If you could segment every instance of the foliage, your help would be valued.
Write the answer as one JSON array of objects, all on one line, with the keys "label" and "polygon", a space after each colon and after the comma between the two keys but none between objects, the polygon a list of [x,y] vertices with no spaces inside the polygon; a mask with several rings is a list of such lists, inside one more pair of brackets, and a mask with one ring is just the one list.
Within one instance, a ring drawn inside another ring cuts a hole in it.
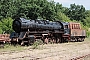
[{"label": "foliage", "polygon": [[33,49],[37,49],[39,45],[43,44],[43,41],[41,40],[37,40],[37,42],[36,40],[32,46],[33,46]]},{"label": "foliage", "polygon": [[[50,20],[54,20],[55,14],[56,12],[55,11],[59,9],[55,9],[55,2],[53,1],[48,2],[47,0],[1,0],[0,5],[1,5],[0,8],[0,19],[8,17],[10,17],[14,18],[18,16],[20,17],[24,17],[32,19],[37,19],[39,17]],[[59,6],[60,8],[63,6]]]},{"label": "foliage", "polygon": [[90,31],[86,31],[87,34],[85,35],[88,37],[90,37]]},{"label": "foliage", "polygon": [[9,17],[5,19],[2,19],[0,22],[0,29],[1,27],[0,33],[4,33],[3,32],[7,33],[11,33],[13,31],[12,28],[12,22],[13,20]]},{"label": "foliage", "polygon": [[86,16],[84,20],[83,18],[82,24],[83,22],[83,27],[86,31],[87,33],[87,37],[89,37],[90,35],[90,10],[88,10],[85,12],[85,16]]},{"label": "foliage", "polygon": [[85,17],[87,18],[83,19],[83,23],[84,25],[89,27],[90,29],[90,10],[87,10],[85,14],[87,16]]},{"label": "foliage", "polygon": [[74,3],[75,4],[71,4],[69,9],[68,7],[65,11],[65,14],[72,20],[80,21],[78,20],[82,21],[84,18],[85,20],[85,7],[84,9],[83,5],[77,5]]},{"label": "foliage", "polygon": [[[0,28],[0,34],[2,34],[2,31],[3,33],[1,26]],[[1,23],[0,22],[0,24],[1,24]]]},{"label": "foliage", "polygon": [[22,17],[32,19],[36,19],[41,18],[47,20],[45,19],[49,20],[53,20],[51,21],[57,20],[66,22],[75,21],[82,22],[82,24],[89,28],[90,26],[90,19],[89,21],[90,17],[90,10],[85,10],[85,7],[82,5],[77,5],[74,3],[75,4],[70,4],[70,8],[66,7],[63,7],[62,4],[56,3],[52,0],[47,1],[49,0],[0,0],[0,33],[4,32],[5,31],[7,33],[11,33],[13,31],[11,25],[12,27],[12,20],[11,18],[15,19],[13,18],[18,17]]},{"label": "foliage", "polygon": [[20,51],[25,50],[27,48],[23,46],[23,47],[19,45],[14,46],[9,44],[4,44],[4,48],[0,48],[0,52],[5,52],[5,51],[9,52]]},{"label": "foliage", "polygon": [[57,20],[58,18],[60,22],[60,20],[66,22],[70,22],[71,21],[69,17],[67,17],[64,13],[58,12],[57,15]]}]

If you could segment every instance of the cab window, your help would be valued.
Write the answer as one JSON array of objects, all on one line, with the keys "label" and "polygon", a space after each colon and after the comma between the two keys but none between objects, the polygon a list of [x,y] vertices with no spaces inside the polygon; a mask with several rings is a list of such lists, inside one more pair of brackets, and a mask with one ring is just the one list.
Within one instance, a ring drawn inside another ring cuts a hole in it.
[{"label": "cab window", "polygon": [[68,29],[68,25],[66,25],[65,24],[64,29]]}]

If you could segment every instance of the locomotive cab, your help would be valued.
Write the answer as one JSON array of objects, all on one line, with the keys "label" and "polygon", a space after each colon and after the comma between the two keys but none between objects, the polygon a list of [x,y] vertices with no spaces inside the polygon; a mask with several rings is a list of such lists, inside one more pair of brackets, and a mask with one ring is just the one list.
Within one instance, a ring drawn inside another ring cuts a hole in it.
[{"label": "locomotive cab", "polygon": [[64,34],[67,34],[68,36],[69,32],[69,27],[67,23],[65,26],[64,24]]},{"label": "locomotive cab", "polygon": [[67,41],[67,43],[69,39],[70,41],[70,34],[69,23],[65,22],[67,23],[63,23],[63,27],[64,31],[63,36],[64,41]]}]

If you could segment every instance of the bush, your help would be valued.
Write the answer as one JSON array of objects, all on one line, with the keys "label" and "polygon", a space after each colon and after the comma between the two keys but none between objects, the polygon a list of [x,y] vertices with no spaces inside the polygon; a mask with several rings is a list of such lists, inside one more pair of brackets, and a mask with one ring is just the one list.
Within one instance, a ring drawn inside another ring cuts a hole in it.
[{"label": "bush", "polygon": [[89,37],[90,35],[90,31],[86,31],[86,36]]},{"label": "bush", "polygon": [[0,33],[4,33],[3,32],[10,34],[12,31],[13,33],[12,25],[13,19],[9,17],[8,18],[2,19],[0,22]]},{"label": "bush", "polygon": [[38,49],[38,46],[44,43],[43,42],[42,40],[37,40],[37,42],[36,40],[32,46],[33,46],[33,49]]}]

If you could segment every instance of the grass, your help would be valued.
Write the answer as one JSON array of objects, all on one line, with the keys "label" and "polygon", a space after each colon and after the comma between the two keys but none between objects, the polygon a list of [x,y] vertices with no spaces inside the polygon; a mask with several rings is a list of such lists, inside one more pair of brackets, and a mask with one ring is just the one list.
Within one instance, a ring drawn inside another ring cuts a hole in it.
[{"label": "grass", "polygon": [[89,37],[84,40],[86,41],[90,41],[90,35]]},{"label": "grass", "polygon": [[18,45],[14,46],[12,45],[6,44],[5,43],[4,48],[0,48],[0,52],[7,51],[20,51],[25,49],[25,47],[23,46]]},{"label": "grass", "polygon": [[0,48],[0,52],[4,52],[5,51],[9,52],[12,51],[20,51],[30,49],[40,49],[44,47],[40,45],[44,44],[41,42],[43,41],[37,41],[31,46],[22,46],[18,45],[14,46],[15,45],[6,44],[5,43],[4,48]]},{"label": "grass", "polygon": [[40,44],[43,48],[43,44],[42,40],[38,40],[35,42],[34,43],[32,46],[32,49],[40,49]]}]

